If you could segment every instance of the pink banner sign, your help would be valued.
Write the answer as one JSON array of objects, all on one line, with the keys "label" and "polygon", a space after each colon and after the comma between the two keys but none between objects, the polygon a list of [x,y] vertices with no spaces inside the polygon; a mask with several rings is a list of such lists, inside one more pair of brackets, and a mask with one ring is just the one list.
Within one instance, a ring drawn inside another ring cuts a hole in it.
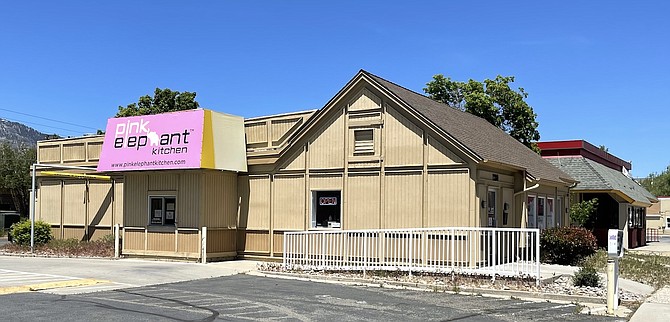
[{"label": "pink banner sign", "polygon": [[108,121],[97,171],[117,171],[200,168],[203,143],[204,110],[194,110],[152,115],[118,118],[112,118]]}]

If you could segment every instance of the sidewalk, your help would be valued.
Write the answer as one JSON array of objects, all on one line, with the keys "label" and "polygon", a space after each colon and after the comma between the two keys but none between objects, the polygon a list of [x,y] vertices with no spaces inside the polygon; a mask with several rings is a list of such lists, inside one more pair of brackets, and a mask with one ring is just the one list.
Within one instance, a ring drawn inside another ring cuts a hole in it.
[{"label": "sidewalk", "polygon": [[[639,307],[629,321],[645,322],[667,321],[670,316],[670,286],[665,286],[657,291],[646,299],[644,303]],[[670,237],[666,235],[661,237],[661,241],[648,243],[648,245],[631,250],[631,252],[652,253],[668,256],[670,256]]]}]

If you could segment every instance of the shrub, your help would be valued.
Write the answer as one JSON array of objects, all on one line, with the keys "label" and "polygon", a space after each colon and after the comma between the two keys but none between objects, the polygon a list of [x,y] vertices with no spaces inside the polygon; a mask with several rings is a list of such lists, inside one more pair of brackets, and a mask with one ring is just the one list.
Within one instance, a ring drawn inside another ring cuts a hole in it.
[{"label": "shrub", "polygon": [[573,284],[576,286],[581,286],[598,287],[600,283],[600,278],[594,267],[588,266],[584,266],[579,269],[573,276]]},{"label": "shrub", "polygon": [[583,228],[571,227],[559,227],[555,228],[544,229],[540,237],[540,242],[541,258],[542,262],[564,265],[575,265],[588,256],[595,253],[597,249],[597,242],[595,237],[590,231]]},{"label": "shrub", "polygon": [[[12,241],[17,244],[23,246],[30,246],[31,240],[31,222],[26,220],[13,224],[10,229],[10,233],[12,237]],[[36,221],[34,227],[34,241],[35,245],[42,245],[47,243],[54,238],[53,237],[51,227],[48,223],[41,221]]]}]

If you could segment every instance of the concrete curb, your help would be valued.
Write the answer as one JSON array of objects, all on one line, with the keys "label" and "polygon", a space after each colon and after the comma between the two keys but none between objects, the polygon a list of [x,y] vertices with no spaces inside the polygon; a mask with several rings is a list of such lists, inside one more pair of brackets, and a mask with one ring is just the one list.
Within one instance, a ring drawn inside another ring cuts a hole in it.
[{"label": "concrete curb", "polygon": [[504,290],[480,288],[459,288],[457,292],[451,287],[443,285],[438,285],[415,283],[376,280],[361,278],[353,278],[322,276],[281,272],[255,271],[246,274],[260,276],[303,280],[307,281],[337,283],[369,286],[374,287],[389,287],[421,290],[426,291],[436,291],[454,294],[477,295],[487,295],[492,297],[505,298],[515,298],[532,301],[544,301],[564,303],[575,303],[606,304],[606,299],[586,296],[557,294],[512,290]]}]

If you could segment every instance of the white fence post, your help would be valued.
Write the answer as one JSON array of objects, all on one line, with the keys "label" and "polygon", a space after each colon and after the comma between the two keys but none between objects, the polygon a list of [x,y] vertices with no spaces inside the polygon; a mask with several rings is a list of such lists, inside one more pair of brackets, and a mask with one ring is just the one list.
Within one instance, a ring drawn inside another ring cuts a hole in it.
[{"label": "white fence post", "polygon": [[114,225],[114,239],[115,237],[114,244],[114,256],[115,258],[119,258],[120,256],[120,226],[118,223]]},{"label": "white fence post", "polygon": [[201,240],[201,262],[204,264],[208,263],[207,262],[207,227],[202,227]]},{"label": "white fence post", "polygon": [[535,272],[535,284],[540,287],[540,231],[539,229],[535,229],[534,234],[535,232],[535,267],[536,265]]},{"label": "white fence post", "polygon": [[368,236],[368,232],[365,232],[364,235],[363,247],[364,247],[363,253],[364,259],[363,270],[363,274],[364,278],[366,276],[367,262],[368,262],[367,253],[368,248],[367,245]]}]

